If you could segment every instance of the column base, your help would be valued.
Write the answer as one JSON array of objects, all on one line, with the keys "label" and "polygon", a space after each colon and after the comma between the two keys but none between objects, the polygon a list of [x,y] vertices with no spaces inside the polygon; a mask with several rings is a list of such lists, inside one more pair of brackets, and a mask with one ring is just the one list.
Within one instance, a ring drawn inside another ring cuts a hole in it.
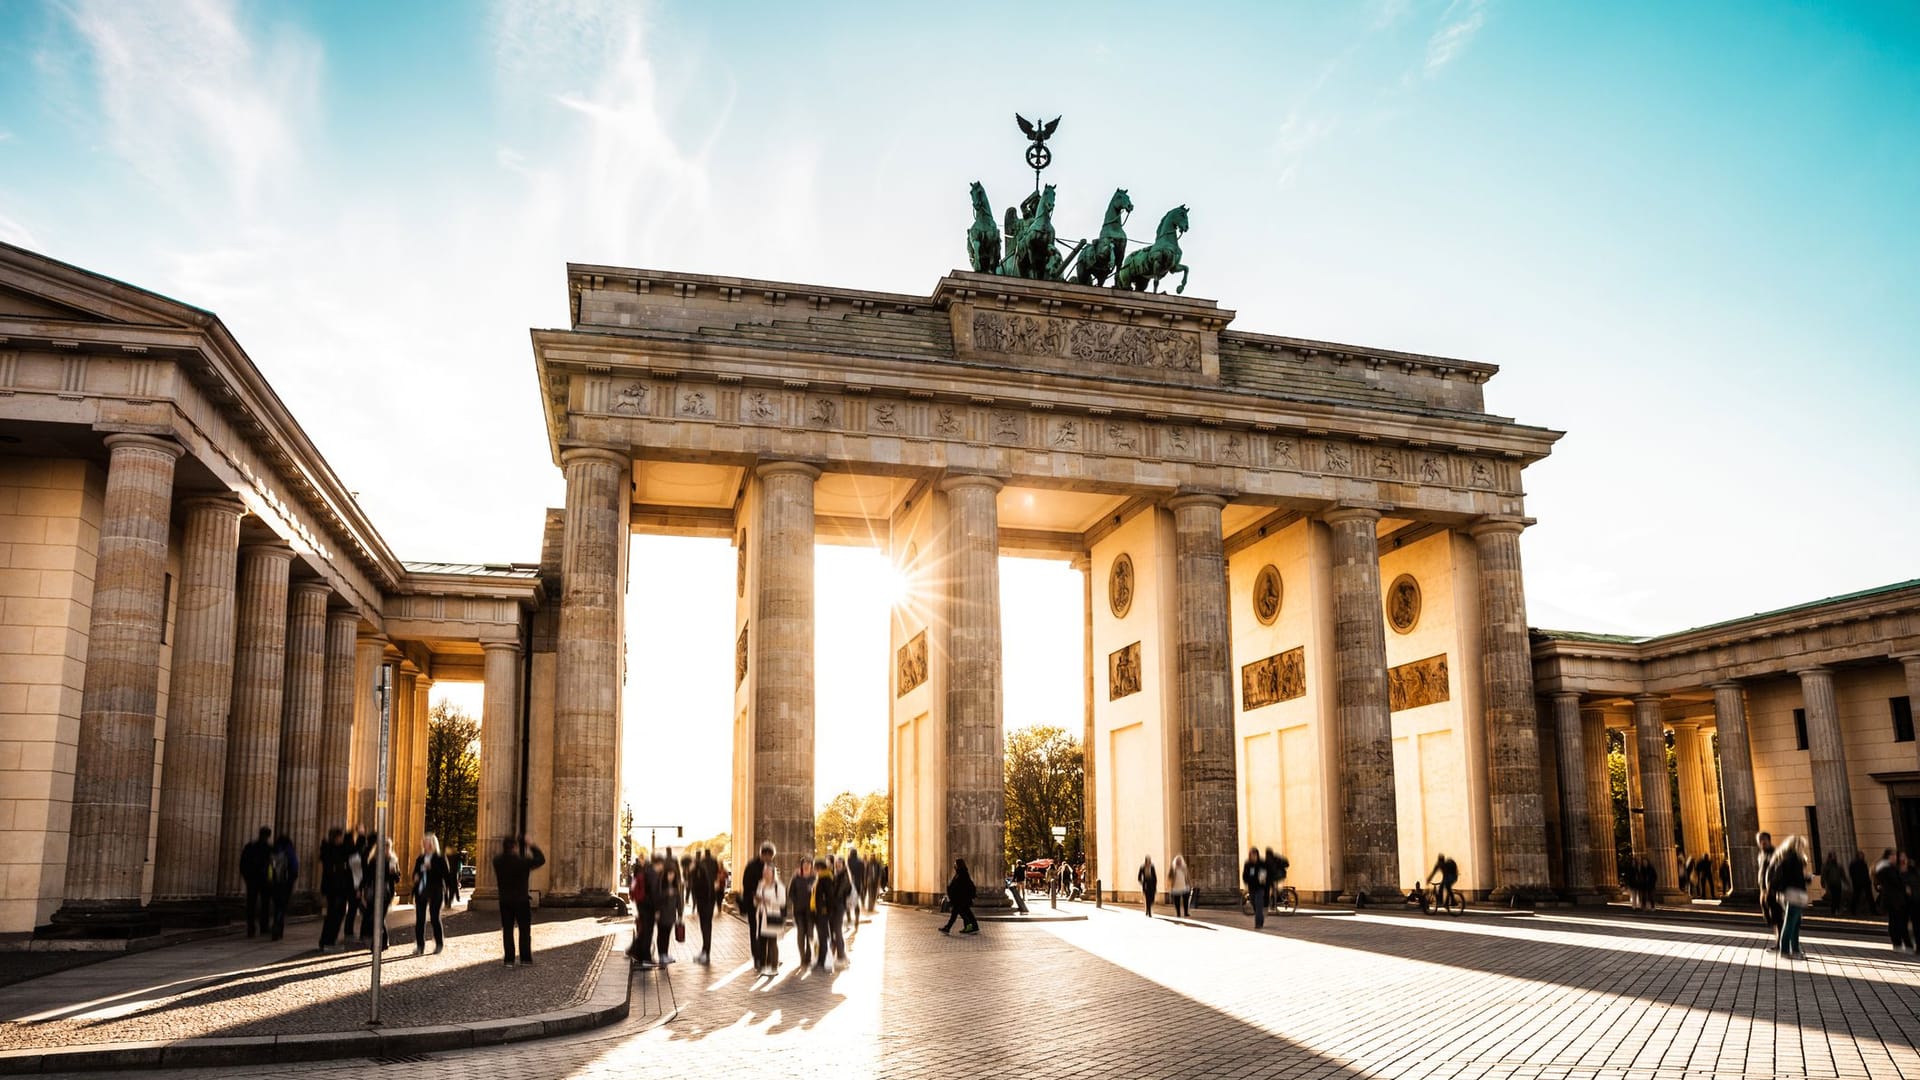
[{"label": "column base", "polygon": [[1523,884],[1496,888],[1488,895],[1489,902],[1515,908],[1530,908],[1544,904],[1557,904],[1561,898],[1550,886],[1539,884]]},{"label": "column base", "polygon": [[1718,902],[1720,906],[1753,910],[1757,910],[1759,906],[1759,895],[1757,889],[1735,890],[1722,897]]},{"label": "column base", "polygon": [[1596,888],[1591,889],[1568,891],[1563,898],[1567,903],[1576,906],[1604,906],[1611,901],[1612,895],[1606,890]]},{"label": "column base", "polygon": [[1669,891],[1662,891],[1656,890],[1655,897],[1656,904],[1665,906],[1684,907],[1691,906],[1694,899],[1690,893],[1676,889]]},{"label": "column base", "polygon": [[559,894],[549,893],[538,895],[538,906],[545,907],[576,909],[618,909],[625,906],[624,902],[607,890],[593,889],[571,894]]},{"label": "column base", "polygon": [[1353,904],[1356,908],[1379,907],[1394,908],[1404,906],[1406,902],[1406,895],[1393,885],[1382,884],[1374,886],[1352,895]]},{"label": "column base", "polygon": [[179,898],[156,900],[148,905],[147,911],[165,928],[202,928],[223,925],[228,921],[228,913],[214,897],[198,898]]},{"label": "column base", "polygon": [[1195,888],[1192,893],[1193,906],[1211,908],[1240,908],[1243,903],[1243,897],[1239,889],[1209,889]]},{"label": "column base", "polygon": [[35,938],[85,938],[122,939],[152,936],[159,932],[160,924],[137,900],[129,901],[69,901],[51,915],[49,924],[35,928]]},{"label": "column base", "polygon": [[490,888],[483,889],[477,888],[470,891],[467,898],[467,906],[469,911],[498,911],[498,889]]}]

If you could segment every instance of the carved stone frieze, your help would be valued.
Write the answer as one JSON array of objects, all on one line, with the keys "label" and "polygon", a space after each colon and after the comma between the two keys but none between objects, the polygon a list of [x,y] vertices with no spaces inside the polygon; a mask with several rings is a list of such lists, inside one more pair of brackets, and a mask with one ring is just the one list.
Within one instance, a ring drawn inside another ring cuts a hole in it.
[{"label": "carved stone frieze", "polygon": [[647,383],[636,381],[627,381],[615,385],[610,394],[609,411],[616,415],[644,415],[648,413],[652,389]]},{"label": "carved stone frieze", "polygon": [[899,648],[897,659],[897,685],[896,696],[903,696],[923,684],[928,676],[928,658],[926,633],[923,629]]},{"label": "carved stone frieze", "polygon": [[743,422],[756,423],[777,424],[782,421],[782,402],[779,395],[768,391],[755,389],[748,391],[741,396],[741,418]]},{"label": "carved stone frieze", "polygon": [[1116,700],[1140,692],[1142,675],[1141,656],[1141,642],[1137,641],[1109,654],[1109,700]]},{"label": "carved stone frieze", "polygon": [[1422,606],[1422,596],[1417,580],[1410,574],[1400,574],[1387,589],[1386,604],[1387,623],[1397,634],[1409,634],[1418,623]]},{"label": "carved stone frieze", "polygon": [[1129,554],[1121,553],[1115,560],[1110,570],[1108,591],[1111,612],[1116,619],[1124,619],[1130,609],[1135,587],[1134,568]]},{"label": "carved stone frieze", "polygon": [[1303,645],[1242,666],[1242,691],[1243,709],[1250,710],[1279,702],[1301,698],[1306,693],[1306,677]]},{"label": "carved stone frieze", "polygon": [[1200,332],[997,311],[974,311],[971,330],[975,350],[1014,356],[1032,356],[1124,367],[1195,373],[1202,371],[1202,350]]},{"label": "carved stone frieze", "polygon": [[1450,700],[1448,661],[1445,653],[1394,667],[1389,670],[1390,711],[1399,711]]},{"label": "carved stone frieze", "polygon": [[742,683],[747,672],[749,651],[748,626],[743,625],[737,638],[736,645],[736,688]]},{"label": "carved stone frieze", "polygon": [[1263,625],[1271,625],[1276,619],[1282,606],[1283,594],[1283,585],[1279,570],[1270,563],[1263,566],[1256,576],[1252,596],[1252,608],[1257,620]]}]

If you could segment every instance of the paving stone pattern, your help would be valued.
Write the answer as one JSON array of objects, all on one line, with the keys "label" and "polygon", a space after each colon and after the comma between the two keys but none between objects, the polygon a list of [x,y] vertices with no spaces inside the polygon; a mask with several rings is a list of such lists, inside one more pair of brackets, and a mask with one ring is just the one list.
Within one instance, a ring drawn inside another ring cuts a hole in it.
[{"label": "paving stone pattern", "polygon": [[[1781,961],[1749,930],[1603,915],[1514,916],[1475,912],[1460,920],[1392,914],[1278,918],[1256,935],[1242,915],[1206,913],[1186,923],[1076,905],[1088,921],[989,925],[978,937],[942,937],[928,914],[894,909],[859,932],[851,965],[833,976],[796,972],[788,939],[788,967],[770,983],[746,973],[744,931],[725,920],[711,970],[682,961],[668,975],[636,973],[633,1017],[619,1026],[559,1040],[432,1055],[431,1075],[455,1078],[758,1076],[1021,1077],[1172,1077],[1643,1078],[1824,1077],[1920,1078],[1920,964],[1869,938],[1810,936],[1807,961]],[[365,1077],[370,1063],[357,1060],[284,1069],[171,1072],[178,1079],[248,1075]]]}]

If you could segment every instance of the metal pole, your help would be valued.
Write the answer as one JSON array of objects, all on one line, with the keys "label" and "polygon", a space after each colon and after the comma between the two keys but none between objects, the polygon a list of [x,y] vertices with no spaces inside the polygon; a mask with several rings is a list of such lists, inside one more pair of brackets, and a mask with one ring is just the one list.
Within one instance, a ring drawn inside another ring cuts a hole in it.
[{"label": "metal pole", "polygon": [[377,766],[375,827],[377,840],[372,855],[375,861],[374,884],[371,908],[378,907],[381,912],[381,925],[373,935],[371,952],[370,1025],[380,1025],[380,997],[381,963],[386,929],[385,886],[385,846],[389,842],[388,831],[390,709],[392,667],[382,663],[377,683],[379,723]]}]

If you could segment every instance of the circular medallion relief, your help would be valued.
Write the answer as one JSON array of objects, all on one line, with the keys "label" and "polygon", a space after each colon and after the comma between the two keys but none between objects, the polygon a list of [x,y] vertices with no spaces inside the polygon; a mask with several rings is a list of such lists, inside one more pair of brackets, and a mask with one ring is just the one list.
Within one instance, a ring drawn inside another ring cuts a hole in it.
[{"label": "circular medallion relief", "polygon": [[1276,619],[1281,608],[1283,597],[1283,586],[1280,574],[1272,564],[1266,564],[1257,574],[1253,589],[1253,611],[1261,625],[1271,625]]},{"label": "circular medallion relief", "polygon": [[1416,581],[1411,575],[1402,574],[1393,581],[1387,592],[1386,604],[1388,623],[1395,632],[1402,634],[1409,633],[1417,624],[1421,611],[1421,591]]},{"label": "circular medallion relief", "polygon": [[1114,561],[1110,570],[1109,583],[1109,594],[1110,610],[1115,618],[1124,618],[1130,609],[1135,587],[1134,568],[1129,555],[1123,552]]}]

